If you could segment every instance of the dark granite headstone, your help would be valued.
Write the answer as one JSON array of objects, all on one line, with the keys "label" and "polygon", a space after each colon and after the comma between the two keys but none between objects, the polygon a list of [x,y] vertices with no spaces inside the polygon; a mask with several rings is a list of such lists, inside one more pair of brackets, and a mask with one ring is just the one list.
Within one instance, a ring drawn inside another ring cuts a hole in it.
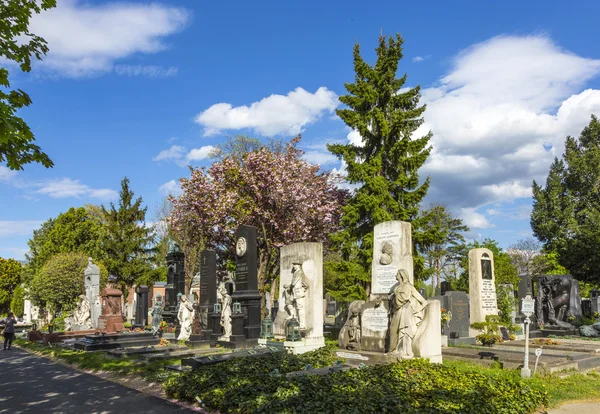
[{"label": "dark granite headstone", "polygon": [[216,259],[216,252],[212,250],[205,250],[201,252],[200,283],[200,320],[200,325],[206,340],[210,339],[211,333],[209,327],[209,313],[213,311],[214,305],[217,301],[216,294],[217,286]]},{"label": "dark granite headstone", "polygon": [[144,326],[148,324],[148,292],[149,290],[147,286],[139,286],[135,288],[136,296],[136,304],[135,325],[140,326]]},{"label": "dark granite headstone", "polygon": [[441,284],[441,295],[443,296],[448,291],[450,291],[450,283],[447,281],[442,281]]},{"label": "dark granite headstone", "polygon": [[163,318],[168,322],[174,322],[176,319],[176,311],[178,304],[177,293],[184,293],[185,289],[184,255],[181,251],[172,251],[166,256],[167,262],[167,283],[165,286],[165,302],[163,314]]},{"label": "dark granite headstone", "polygon": [[245,316],[244,321],[244,333],[247,339],[258,339],[260,335],[261,313],[261,296],[258,290],[257,263],[257,230],[254,226],[241,225],[236,232],[236,290],[232,295],[232,302],[240,302]]},{"label": "dark granite headstone", "polygon": [[457,291],[447,291],[444,297],[446,302],[444,307],[452,313],[452,318],[448,324],[450,334],[451,333],[456,331],[461,338],[469,336],[470,315],[469,312],[469,300],[468,296],[465,292]]},{"label": "dark granite headstone", "polygon": [[421,288],[418,290],[421,295],[426,299],[427,299],[427,295],[426,290],[425,288]]},{"label": "dark granite headstone", "polygon": [[518,285],[518,297],[519,315],[522,310],[522,299],[529,295],[533,298],[532,277],[528,274],[523,274],[520,278]]}]

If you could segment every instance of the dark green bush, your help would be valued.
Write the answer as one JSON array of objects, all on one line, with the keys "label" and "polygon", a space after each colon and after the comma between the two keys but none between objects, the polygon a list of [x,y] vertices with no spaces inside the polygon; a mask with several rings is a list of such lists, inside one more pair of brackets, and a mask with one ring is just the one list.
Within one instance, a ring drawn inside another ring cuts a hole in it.
[{"label": "dark green bush", "polygon": [[[200,369],[167,379],[163,384],[168,396],[191,402],[200,400],[205,408],[221,412],[258,413],[494,413],[530,413],[548,403],[548,397],[544,391],[532,388],[517,375],[508,374],[502,377],[493,377],[473,371],[466,371],[418,359],[339,372],[327,375],[315,375],[286,378],[285,373],[300,370],[307,364],[311,364],[314,368],[331,365],[336,359],[331,349],[324,349],[298,356],[282,354],[256,358],[241,358]],[[280,376],[274,374],[273,369],[279,369]]]}]

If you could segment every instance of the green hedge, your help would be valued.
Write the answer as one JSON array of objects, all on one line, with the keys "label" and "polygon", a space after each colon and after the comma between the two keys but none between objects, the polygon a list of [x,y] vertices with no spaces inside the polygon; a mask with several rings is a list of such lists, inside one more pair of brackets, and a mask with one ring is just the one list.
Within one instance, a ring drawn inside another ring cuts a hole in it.
[{"label": "green hedge", "polygon": [[[205,408],[222,412],[259,413],[371,413],[530,413],[548,403],[547,393],[538,388],[534,389],[516,375],[496,377],[437,364],[418,359],[322,375],[301,376],[286,378],[284,373],[301,370],[309,362],[313,368],[331,365],[336,360],[331,349],[327,348],[299,356],[276,354],[268,357],[240,358],[169,378],[163,385],[168,396],[190,402],[200,401]],[[280,376],[271,374],[275,368],[279,369]]]}]

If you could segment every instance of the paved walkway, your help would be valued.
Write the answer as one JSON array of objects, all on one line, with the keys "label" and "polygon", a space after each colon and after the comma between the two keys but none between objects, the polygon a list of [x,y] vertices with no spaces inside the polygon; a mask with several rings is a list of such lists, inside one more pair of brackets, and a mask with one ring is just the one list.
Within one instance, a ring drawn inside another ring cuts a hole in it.
[{"label": "paved walkway", "polygon": [[590,402],[586,403],[569,403],[555,409],[549,410],[547,414],[596,414],[600,413],[600,402]]},{"label": "paved walkway", "polygon": [[33,413],[68,413],[105,414],[118,413],[135,414],[139,413],[154,414],[188,413],[193,412],[171,404],[161,399],[149,396],[123,386],[72,369],[13,347],[10,351],[0,351],[0,414]]}]

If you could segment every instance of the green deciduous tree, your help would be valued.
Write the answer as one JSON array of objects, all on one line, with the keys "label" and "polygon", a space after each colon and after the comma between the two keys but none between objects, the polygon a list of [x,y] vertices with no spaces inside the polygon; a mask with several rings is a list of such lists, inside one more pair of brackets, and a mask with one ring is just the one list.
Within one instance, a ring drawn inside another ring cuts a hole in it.
[{"label": "green deciduous tree", "polygon": [[57,253],[70,252],[80,252],[92,257],[97,260],[103,257],[102,239],[103,229],[101,225],[89,215],[84,207],[70,208],[67,212],[59,214],[56,218],[47,220],[34,234],[28,243],[30,251],[26,256],[28,260],[26,281],[29,281],[34,274],[39,271],[48,260]]},{"label": "green deciduous tree", "polygon": [[468,226],[464,225],[461,219],[453,217],[444,205],[433,205],[421,213],[422,227],[424,231],[424,236],[419,247],[420,253],[424,255],[426,272],[423,274],[432,276],[432,295],[440,289],[441,277],[452,264],[456,262],[459,251],[465,240],[462,233],[469,231]]},{"label": "green deciduous tree", "polygon": [[[418,220],[419,206],[429,187],[429,178],[420,184],[418,172],[430,153],[429,141],[432,133],[416,139],[413,134],[422,123],[425,106],[419,106],[420,88],[403,89],[407,76],[396,78],[398,64],[402,56],[402,38],[397,35],[388,39],[380,36],[376,63],[373,67],[363,60],[358,43],[354,48],[354,58],[355,82],[345,84],[348,94],[340,97],[340,101],[347,107],[336,111],[338,115],[351,129],[359,132],[363,141],[363,145],[347,144],[328,145],[328,149],[346,163],[347,181],[359,186],[345,207],[342,222],[343,230],[333,236],[334,243],[338,246],[343,261],[332,265],[340,271],[348,268],[343,285],[354,291],[348,291],[348,297],[357,295],[363,298],[368,294],[373,243],[373,226],[387,220],[401,220],[413,223],[413,240],[417,246],[421,240]],[[415,274],[419,274],[423,262],[415,248]]]},{"label": "green deciduous tree", "polygon": [[12,298],[10,302],[10,308],[13,313],[18,317],[22,317],[24,313],[24,301],[25,291],[22,286],[18,286],[14,289]]},{"label": "green deciduous tree", "polygon": [[21,283],[22,267],[21,263],[13,259],[6,259],[0,258],[0,313],[5,313],[8,309],[15,290]]},{"label": "green deciduous tree", "polygon": [[[20,109],[30,105],[32,101],[28,94],[19,89],[15,90],[10,90],[9,73],[7,68],[1,67],[0,75],[0,163],[5,163],[10,169],[19,170],[25,164],[32,162],[38,162],[48,168],[53,166],[52,160],[34,143],[35,138],[33,133],[25,121],[15,113]],[[44,39],[30,32],[28,28],[32,15],[56,6],[56,0],[5,0],[0,3],[0,57],[6,62],[15,62],[23,72],[30,72],[32,59],[41,59],[48,51],[47,43]]]},{"label": "green deciduous tree", "polygon": [[[66,252],[64,253],[59,253],[50,258],[32,280],[28,295],[33,304],[37,305],[50,311],[55,311],[60,309],[69,310],[75,306],[78,296],[84,293],[84,280],[83,275],[88,263],[88,255],[78,252]],[[108,273],[103,265],[99,264],[101,275],[101,287],[103,287],[106,283]]]},{"label": "green deciduous tree", "polygon": [[134,200],[134,193],[129,187],[129,180],[126,176],[122,181],[118,209],[112,202],[108,208],[102,206],[102,214],[106,225],[103,238],[104,262],[110,274],[118,277],[118,283],[123,287],[131,287],[137,282],[150,283],[154,277],[159,278],[159,273],[154,270],[151,264],[152,248],[152,228],[146,226],[145,220],[147,208],[142,206],[141,196]]},{"label": "green deciduous tree", "polygon": [[533,208],[531,216],[531,225],[535,236],[543,243],[546,250],[556,252],[560,264],[570,270],[573,276],[580,281],[600,284],[600,225],[600,140],[600,121],[593,115],[591,121],[583,130],[578,139],[568,136],[565,143],[565,152],[562,159],[555,158],[550,168],[545,188],[533,181]]}]

